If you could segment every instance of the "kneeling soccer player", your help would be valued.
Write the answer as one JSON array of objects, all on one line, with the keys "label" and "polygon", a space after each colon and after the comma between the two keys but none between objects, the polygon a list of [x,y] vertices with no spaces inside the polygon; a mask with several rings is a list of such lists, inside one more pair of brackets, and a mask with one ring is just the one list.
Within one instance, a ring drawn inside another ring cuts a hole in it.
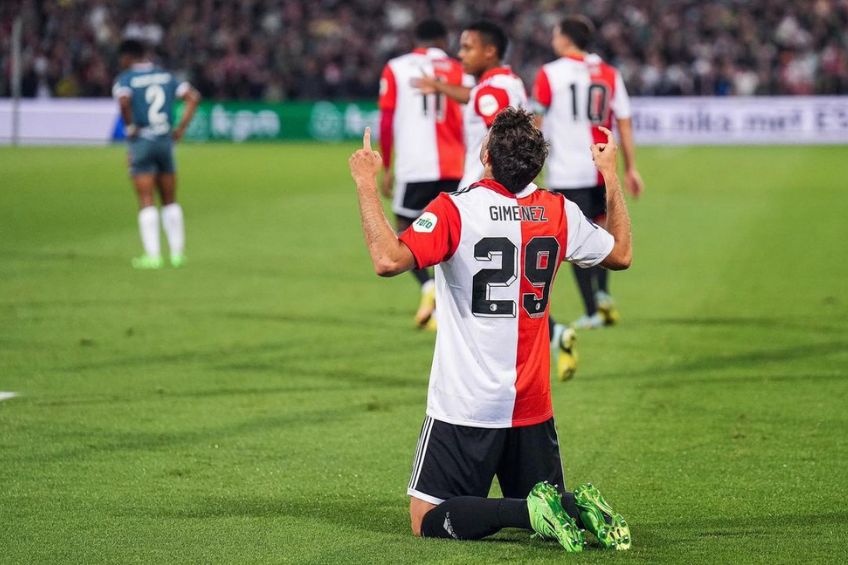
[{"label": "kneeling soccer player", "polygon": [[[456,193],[439,195],[400,237],[396,236],[384,215],[377,195],[377,174],[382,163],[379,154],[370,149],[370,131],[366,130],[363,148],[350,157],[350,169],[357,188],[365,238],[377,275],[393,276],[411,269],[435,265],[437,298],[440,316],[426,412],[408,489],[413,534],[420,536],[476,540],[508,527],[531,529],[543,538],[555,539],[568,551],[582,551],[585,528],[606,548],[627,549],[631,544],[629,526],[590,483],[566,493],[550,394],[548,300],[558,266],[563,259],[585,268],[600,265],[612,269],[627,269],[631,260],[630,224],[615,168],[616,146],[608,129],[606,143],[592,145],[594,160],[607,182],[608,232],[586,219],[577,206],[559,194],[540,189],[532,183],[547,157],[547,145],[529,113],[510,107],[499,113],[482,145],[483,179]],[[496,475],[505,499],[486,498]]]}]

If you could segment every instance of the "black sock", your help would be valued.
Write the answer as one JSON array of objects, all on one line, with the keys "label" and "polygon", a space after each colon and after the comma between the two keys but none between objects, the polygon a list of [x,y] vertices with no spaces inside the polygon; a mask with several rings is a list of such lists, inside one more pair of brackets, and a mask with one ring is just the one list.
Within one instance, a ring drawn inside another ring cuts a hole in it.
[{"label": "black sock", "polygon": [[594,287],[595,277],[594,268],[583,269],[575,265],[572,265],[574,274],[584,305],[587,315],[592,317],[597,311],[597,306],[595,294],[595,285]]},{"label": "black sock", "polygon": [[431,280],[431,276],[429,270],[430,269],[413,269],[410,271],[419,283],[422,287],[427,281]]},{"label": "black sock", "polygon": [[600,267],[593,267],[592,270],[597,270],[596,277],[598,288],[598,290],[609,294],[609,272],[607,269]]},{"label": "black sock", "polygon": [[584,529],[585,528],[580,517],[579,510],[575,502],[574,496],[572,492],[565,492],[561,499],[562,506],[568,515],[575,520],[576,523],[579,528]]},{"label": "black sock", "polygon": [[526,499],[493,499],[478,497],[462,496],[449,499],[431,510],[423,517],[421,533],[423,537],[438,538],[450,538],[464,540],[478,540],[493,534],[506,527],[532,529]]}]

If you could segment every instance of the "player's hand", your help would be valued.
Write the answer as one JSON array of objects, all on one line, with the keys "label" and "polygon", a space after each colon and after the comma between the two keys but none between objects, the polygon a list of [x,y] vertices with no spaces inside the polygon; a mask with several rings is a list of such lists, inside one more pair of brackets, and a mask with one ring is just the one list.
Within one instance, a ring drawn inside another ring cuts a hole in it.
[{"label": "player's hand", "polygon": [[438,93],[438,86],[440,81],[434,77],[425,75],[422,77],[413,77],[410,81],[411,86],[420,90],[421,93],[426,95]]},{"label": "player's hand", "polygon": [[391,171],[385,171],[383,176],[382,183],[380,189],[382,196],[387,199],[391,199],[393,195],[394,176]]},{"label": "player's hand", "polygon": [[634,198],[638,198],[644,191],[644,183],[637,169],[633,168],[626,172],[625,183],[627,190]]},{"label": "player's hand", "polygon": [[138,137],[138,127],[133,124],[131,124],[125,128],[125,132],[126,138],[132,140]]},{"label": "player's hand", "polygon": [[174,141],[180,141],[183,137],[185,132],[185,128],[178,127],[174,129],[172,133],[172,137]]},{"label": "player's hand", "polygon": [[612,133],[609,129],[599,126],[599,130],[607,136],[606,142],[591,144],[591,151],[594,163],[599,171],[603,174],[615,174],[617,166],[617,147]]},{"label": "player's hand", "polygon": [[370,183],[374,183],[376,189],[376,177],[382,167],[382,158],[379,152],[373,151],[371,147],[371,132],[370,128],[366,128],[363,137],[363,148],[353,153],[349,160],[349,164],[351,175],[358,186]]}]

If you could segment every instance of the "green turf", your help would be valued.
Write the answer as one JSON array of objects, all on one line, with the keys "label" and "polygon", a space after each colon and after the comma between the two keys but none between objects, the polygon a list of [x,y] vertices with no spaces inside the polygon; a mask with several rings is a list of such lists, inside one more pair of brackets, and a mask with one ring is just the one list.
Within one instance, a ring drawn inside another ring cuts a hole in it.
[{"label": "green turf", "polygon": [[[424,408],[433,337],[410,328],[418,294],[411,277],[382,281],[372,274],[360,233],[355,198],[345,167],[352,145],[210,145],[179,148],[181,195],[187,220],[189,267],[137,273],[128,262],[140,249],[123,148],[0,149],[0,391],[17,391],[21,397],[0,402],[0,562],[168,562],[485,563],[502,560],[542,562],[835,562],[845,559],[848,489],[848,319],[846,227],[848,161],[845,148],[710,148],[644,149],[639,153],[647,194],[634,207],[635,267],[611,279],[624,318],[619,328],[580,335],[581,366],[575,381],[553,385],[568,484],[592,480],[633,527],[633,549],[623,555],[593,549],[569,556],[521,531],[505,531],[489,542],[463,543],[415,539],[409,534],[405,489]],[[563,271],[552,302],[553,312],[566,320],[580,313],[571,273]]]}]

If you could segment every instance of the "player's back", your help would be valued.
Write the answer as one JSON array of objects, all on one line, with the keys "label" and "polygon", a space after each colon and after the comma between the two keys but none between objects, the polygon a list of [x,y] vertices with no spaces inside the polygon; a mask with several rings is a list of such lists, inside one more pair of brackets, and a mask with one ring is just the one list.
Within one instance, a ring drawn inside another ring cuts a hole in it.
[{"label": "player's back", "polygon": [[464,130],[466,150],[466,162],[460,186],[465,187],[479,180],[483,173],[483,167],[479,157],[483,139],[498,113],[507,107],[528,109],[528,99],[523,81],[507,67],[498,67],[488,71],[480,77],[480,81],[472,89],[469,95],[469,101],[464,110]]},{"label": "player's back", "polygon": [[450,58],[443,50],[436,48],[422,48],[393,59],[385,65],[381,79],[379,107],[383,110],[393,110],[393,135],[395,150],[395,176],[401,182],[419,182],[461,178],[463,169],[464,149],[461,106],[443,94],[424,94],[413,84],[413,80],[426,76],[436,77],[448,84],[463,84],[463,71],[460,63]]},{"label": "player's back", "polygon": [[597,55],[589,54],[583,56],[567,56],[547,64],[539,71],[534,88],[534,97],[536,104],[544,109],[543,131],[551,146],[547,169],[547,184],[553,188],[587,188],[603,183],[593,163],[589,147],[593,143],[602,142],[605,138],[598,126],[611,128],[613,115],[619,118],[630,118],[630,108],[628,96],[620,75],[616,69],[601,60]]},{"label": "player's back", "polygon": [[117,98],[124,96],[130,97],[133,122],[139,129],[139,135],[143,137],[157,137],[168,136],[172,130],[174,104],[177,97],[182,95],[188,87],[187,83],[179,84],[172,73],[148,63],[134,65],[119,75],[113,88],[113,95]]}]

